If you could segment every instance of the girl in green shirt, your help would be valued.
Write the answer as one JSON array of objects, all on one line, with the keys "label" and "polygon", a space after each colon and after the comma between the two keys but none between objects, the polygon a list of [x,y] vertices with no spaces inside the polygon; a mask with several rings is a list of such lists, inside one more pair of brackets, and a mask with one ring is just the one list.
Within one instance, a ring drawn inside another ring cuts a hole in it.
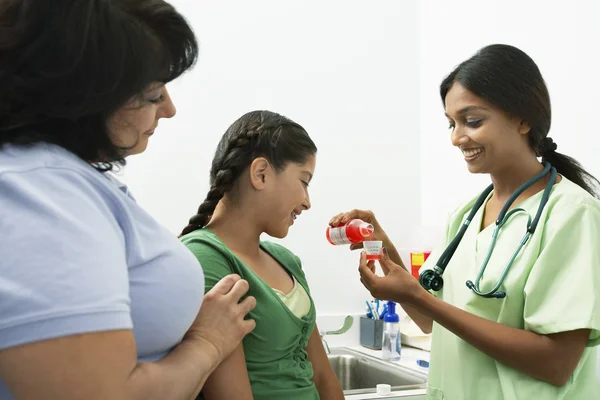
[{"label": "girl in green shirt", "polygon": [[233,273],[238,274],[250,284],[248,294],[256,298],[257,306],[248,316],[256,321],[256,329],[245,337],[241,345],[217,369],[206,382],[202,394],[207,400],[315,400],[319,399],[340,400],[344,398],[340,384],[328,360],[315,324],[316,312],[299,258],[282,246],[259,240],[262,233],[278,238],[284,238],[297,217],[311,206],[308,191],[308,186],[314,173],[317,148],[301,125],[270,111],[255,111],[244,115],[231,125],[218,145],[210,173],[210,189],[205,200],[182,233],[182,241],[200,261],[205,274],[205,288],[208,292],[222,277]]}]

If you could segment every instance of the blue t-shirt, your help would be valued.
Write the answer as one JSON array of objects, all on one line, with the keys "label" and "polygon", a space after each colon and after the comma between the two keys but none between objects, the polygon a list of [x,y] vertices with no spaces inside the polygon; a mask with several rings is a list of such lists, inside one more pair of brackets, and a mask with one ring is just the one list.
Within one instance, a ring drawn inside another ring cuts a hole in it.
[{"label": "blue t-shirt", "polygon": [[[204,277],[200,264],[189,250],[139,206],[129,194],[126,187],[109,175],[100,173],[70,152],[53,145],[40,144],[28,147],[5,145],[0,151],[0,349],[43,340],[76,334],[133,328],[139,361],[154,361],[163,357],[179,343],[197,315],[203,298]],[[11,399],[7,389],[0,379],[0,399]]]}]

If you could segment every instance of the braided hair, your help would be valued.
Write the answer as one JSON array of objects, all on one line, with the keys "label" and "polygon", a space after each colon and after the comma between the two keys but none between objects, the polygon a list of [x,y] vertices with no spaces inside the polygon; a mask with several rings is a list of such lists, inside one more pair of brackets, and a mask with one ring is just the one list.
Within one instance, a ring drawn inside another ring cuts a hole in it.
[{"label": "braided hair", "polygon": [[219,202],[227,192],[231,190],[240,176],[251,164],[257,157],[265,157],[277,172],[282,171],[288,163],[304,163],[317,152],[316,146],[302,126],[279,114],[269,111],[253,111],[243,115],[228,128],[218,145],[212,162],[210,174],[210,188],[205,199],[200,205],[195,215],[191,217],[187,226],[183,229],[181,236],[185,235],[204,227],[208,224]]},{"label": "braided hair", "polygon": [[518,116],[532,125],[528,137],[529,146],[533,149],[538,157],[554,166],[560,174],[581,187],[592,195],[598,197],[600,182],[583,168],[575,159],[557,152],[557,146],[548,135],[551,124],[551,105],[548,89],[537,65],[528,55],[519,49],[510,45],[494,44],[480,49],[476,54],[459,65],[443,81],[440,86],[440,93],[443,103],[452,85],[457,82],[466,89],[500,108],[510,115]]}]

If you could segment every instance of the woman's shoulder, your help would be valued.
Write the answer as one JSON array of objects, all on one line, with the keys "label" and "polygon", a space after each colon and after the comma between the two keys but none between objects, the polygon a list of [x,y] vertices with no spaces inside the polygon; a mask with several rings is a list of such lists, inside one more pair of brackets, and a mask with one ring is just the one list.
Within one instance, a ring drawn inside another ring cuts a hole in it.
[{"label": "woman's shoulder", "polygon": [[0,180],[18,186],[22,186],[35,181],[40,185],[40,189],[48,188],[45,195],[50,196],[55,195],[59,196],[63,193],[80,193],[82,198],[99,196],[103,198],[117,196],[119,186],[115,184],[115,180],[96,170],[93,166],[67,150],[59,146],[45,143],[25,146],[6,144],[0,148]]},{"label": "woman's shoulder", "polygon": [[574,206],[581,206],[586,208],[588,207],[600,211],[600,200],[575,183],[564,177],[562,177],[560,182],[554,185],[549,200],[550,206],[554,209],[562,209]]},{"label": "woman's shoulder", "polygon": [[305,279],[305,275],[303,271],[301,259],[298,256],[287,248],[282,245],[273,242],[267,241],[261,242],[261,246],[266,250],[287,268],[294,273],[298,279]]},{"label": "woman's shoulder", "polygon": [[219,260],[225,260],[230,261],[233,254],[221,240],[209,229],[205,228],[201,228],[180,237],[180,241],[202,262]]},{"label": "woman's shoulder", "polygon": [[180,239],[183,243],[198,242],[202,243],[206,242],[211,243],[217,241],[217,237],[209,229],[205,228],[200,228],[181,236]]},{"label": "woman's shoulder", "polygon": [[269,241],[264,241],[260,244],[266,251],[274,257],[289,271],[296,277],[296,279],[308,287],[308,284],[306,276],[302,267],[302,263],[299,257],[287,248],[282,245]]},{"label": "woman's shoulder", "polygon": [[[120,190],[111,180],[75,155],[58,146],[40,143],[35,145],[27,146],[5,145],[0,148],[0,191],[8,194],[0,202],[6,212],[10,207],[23,211],[28,203],[27,212],[34,218],[50,217],[60,211],[64,214],[74,214],[88,212],[115,217],[122,213]],[[39,204],[39,207],[31,207],[32,203]]]},{"label": "woman's shoulder", "polygon": [[206,228],[201,228],[180,237],[180,241],[185,245],[198,261],[202,267],[205,279],[205,287],[206,291],[210,290],[214,285],[224,277],[232,273],[236,273],[246,280],[247,276],[241,262],[216,235],[210,230]]},{"label": "woman's shoulder", "polygon": [[95,171],[90,165],[69,151],[59,146],[45,143],[38,143],[33,145],[21,145],[5,144],[0,149],[0,174],[12,172],[15,173],[21,173],[38,170],[44,168],[60,168],[67,169],[79,172],[86,171]]},{"label": "woman's shoulder", "polygon": [[600,200],[573,182],[563,177],[559,183],[555,184],[549,198],[547,205],[548,210],[545,218],[547,231],[554,231],[563,229],[567,227],[573,231],[580,230],[591,233],[600,234]]},{"label": "woman's shoulder", "polygon": [[261,241],[261,246],[267,250],[271,254],[287,262],[300,264],[300,258],[290,250],[282,245],[274,242],[268,241]]}]

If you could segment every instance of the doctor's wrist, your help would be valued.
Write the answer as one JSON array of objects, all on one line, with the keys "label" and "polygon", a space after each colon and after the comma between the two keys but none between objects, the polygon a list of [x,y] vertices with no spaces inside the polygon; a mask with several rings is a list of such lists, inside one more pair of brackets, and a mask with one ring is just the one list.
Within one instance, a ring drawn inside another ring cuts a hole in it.
[{"label": "doctor's wrist", "polygon": [[428,300],[427,296],[432,296],[431,293],[424,289],[419,283],[417,279],[412,279],[407,289],[406,294],[400,303],[403,303],[412,307],[419,310],[426,302]]},{"label": "doctor's wrist", "polygon": [[393,245],[388,235],[384,232],[383,232],[378,235],[378,239],[382,241],[384,246],[387,244],[388,245]]},{"label": "doctor's wrist", "polygon": [[379,240],[382,240],[382,247],[387,250],[386,251],[389,258],[395,263],[401,267],[405,270],[407,270],[407,269],[402,260],[396,248],[392,242],[389,238],[390,237],[385,236],[385,238]]}]

